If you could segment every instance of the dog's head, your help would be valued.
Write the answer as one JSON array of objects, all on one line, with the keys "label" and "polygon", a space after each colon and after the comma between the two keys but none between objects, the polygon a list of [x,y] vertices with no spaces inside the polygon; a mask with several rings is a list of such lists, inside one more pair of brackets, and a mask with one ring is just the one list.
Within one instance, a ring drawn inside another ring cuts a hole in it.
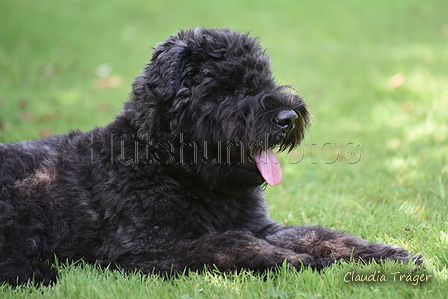
[{"label": "dog's head", "polygon": [[269,57],[256,39],[227,29],[207,29],[197,28],[187,31],[182,31],[156,46],[151,61],[145,68],[142,76],[137,77],[133,85],[132,100],[125,104],[124,112],[138,130],[141,139],[149,138],[152,144],[169,144],[165,151],[166,163],[199,181],[205,182],[209,187],[236,191],[254,187],[266,182],[271,185],[277,184],[281,179],[281,170],[272,150],[290,150],[299,144],[303,137],[309,119],[305,104],[290,88],[277,85],[272,76]]}]

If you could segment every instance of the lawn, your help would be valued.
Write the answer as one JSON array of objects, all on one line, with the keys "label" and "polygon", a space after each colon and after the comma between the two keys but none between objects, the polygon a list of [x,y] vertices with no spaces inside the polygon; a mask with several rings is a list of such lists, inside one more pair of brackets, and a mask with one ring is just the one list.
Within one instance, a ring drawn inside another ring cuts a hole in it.
[{"label": "lawn", "polygon": [[[59,281],[51,287],[22,286],[16,289],[0,285],[0,298],[340,298],[446,298],[448,288],[448,2],[443,0],[311,1],[282,0],[174,1],[65,0],[61,1],[0,0],[0,142],[5,143],[64,133],[76,128],[86,131],[111,122],[130,92],[130,84],[149,60],[153,47],[181,28],[203,27],[229,27],[259,37],[271,56],[273,71],[280,84],[292,84],[306,100],[314,118],[302,146],[281,159],[284,177],[281,185],[265,189],[271,217],[286,225],[312,223],[350,232],[371,241],[395,244],[424,255],[424,267],[416,272],[409,272],[410,266],[391,263],[372,265],[337,264],[319,274],[309,270],[298,272],[285,265],[276,272],[257,274],[248,271],[236,274],[213,271],[186,274],[169,280],[137,273],[129,275],[85,265],[61,264]],[[357,282],[362,276],[376,281]]]}]

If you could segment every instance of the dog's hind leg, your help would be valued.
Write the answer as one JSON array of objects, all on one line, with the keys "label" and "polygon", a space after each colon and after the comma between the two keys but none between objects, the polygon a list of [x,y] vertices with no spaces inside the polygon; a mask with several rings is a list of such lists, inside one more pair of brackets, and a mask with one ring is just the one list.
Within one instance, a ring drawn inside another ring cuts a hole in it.
[{"label": "dog's hind leg", "polygon": [[369,261],[373,260],[377,261],[392,260],[407,263],[410,259],[417,264],[422,264],[421,256],[413,254],[403,248],[397,246],[378,243],[370,243],[358,237],[338,231],[316,226],[305,226],[293,226],[281,228],[277,228],[263,236],[267,241],[274,245],[293,250],[298,253],[306,253],[318,259],[323,258],[333,257],[338,260],[356,260]]}]

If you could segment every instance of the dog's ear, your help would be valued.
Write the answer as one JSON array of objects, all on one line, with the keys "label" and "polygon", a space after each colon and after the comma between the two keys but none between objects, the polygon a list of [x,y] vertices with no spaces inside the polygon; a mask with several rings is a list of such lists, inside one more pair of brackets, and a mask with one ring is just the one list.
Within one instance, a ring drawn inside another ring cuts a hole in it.
[{"label": "dog's ear", "polygon": [[153,53],[150,64],[148,64],[144,71],[146,76],[146,83],[148,87],[154,95],[157,101],[161,102],[165,102],[175,97],[180,86],[182,73],[190,52],[190,50],[186,43],[177,36],[173,36],[163,42],[158,44]]},{"label": "dog's ear", "polygon": [[177,36],[172,36],[164,42],[158,44],[154,50],[150,63],[146,65],[141,76],[137,77],[132,84],[132,95],[133,101],[126,102],[123,110],[123,114],[130,115],[130,119],[139,130],[139,137],[145,139],[145,134],[149,133],[151,138],[157,132],[163,132],[168,124],[166,117],[166,107],[170,105],[172,100],[176,95],[181,85],[181,78],[190,50],[186,43]]}]

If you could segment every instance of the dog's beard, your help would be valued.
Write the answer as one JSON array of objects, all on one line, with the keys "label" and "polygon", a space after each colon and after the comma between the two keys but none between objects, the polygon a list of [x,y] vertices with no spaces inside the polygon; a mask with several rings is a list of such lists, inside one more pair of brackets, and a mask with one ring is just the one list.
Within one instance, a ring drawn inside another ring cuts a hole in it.
[{"label": "dog's beard", "polygon": [[222,191],[237,191],[245,190],[266,184],[271,186],[279,184],[282,179],[282,172],[279,161],[275,152],[284,150],[287,146],[281,143],[273,144],[260,142],[247,145],[240,143],[203,143],[192,143],[188,146],[184,146],[183,159],[182,163],[176,162],[177,167],[181,167],[186,173],[191,175],[200,181],[204,182],[209,186],[220,189]]},{"label": "dog's beard", "polygon": [[[263,123],[262,125],[246,127],[243,133],[239,132],[233,132],[232,136],[259,136],[250,140],[227,141],[205,140],[198,141],[199,137],[188,133],[182,133],[175,139],[173,157],[171,165],[184,173],[187,179],[191,179],[196,183],[204,182],[206,186],[224,191],[235,190],[246,190],[266,184],[271,186],[280,184],[282,177],[282,172],[280,164],[275,152],[289,151],[299,145],[302,134],[302,128],[298,127],[286,133],[271,123]],[[266,133],[255,133],[256,128],[258,132],[263,131]],[[225,140],[226,136],[221,136],[221,140]]]}]

